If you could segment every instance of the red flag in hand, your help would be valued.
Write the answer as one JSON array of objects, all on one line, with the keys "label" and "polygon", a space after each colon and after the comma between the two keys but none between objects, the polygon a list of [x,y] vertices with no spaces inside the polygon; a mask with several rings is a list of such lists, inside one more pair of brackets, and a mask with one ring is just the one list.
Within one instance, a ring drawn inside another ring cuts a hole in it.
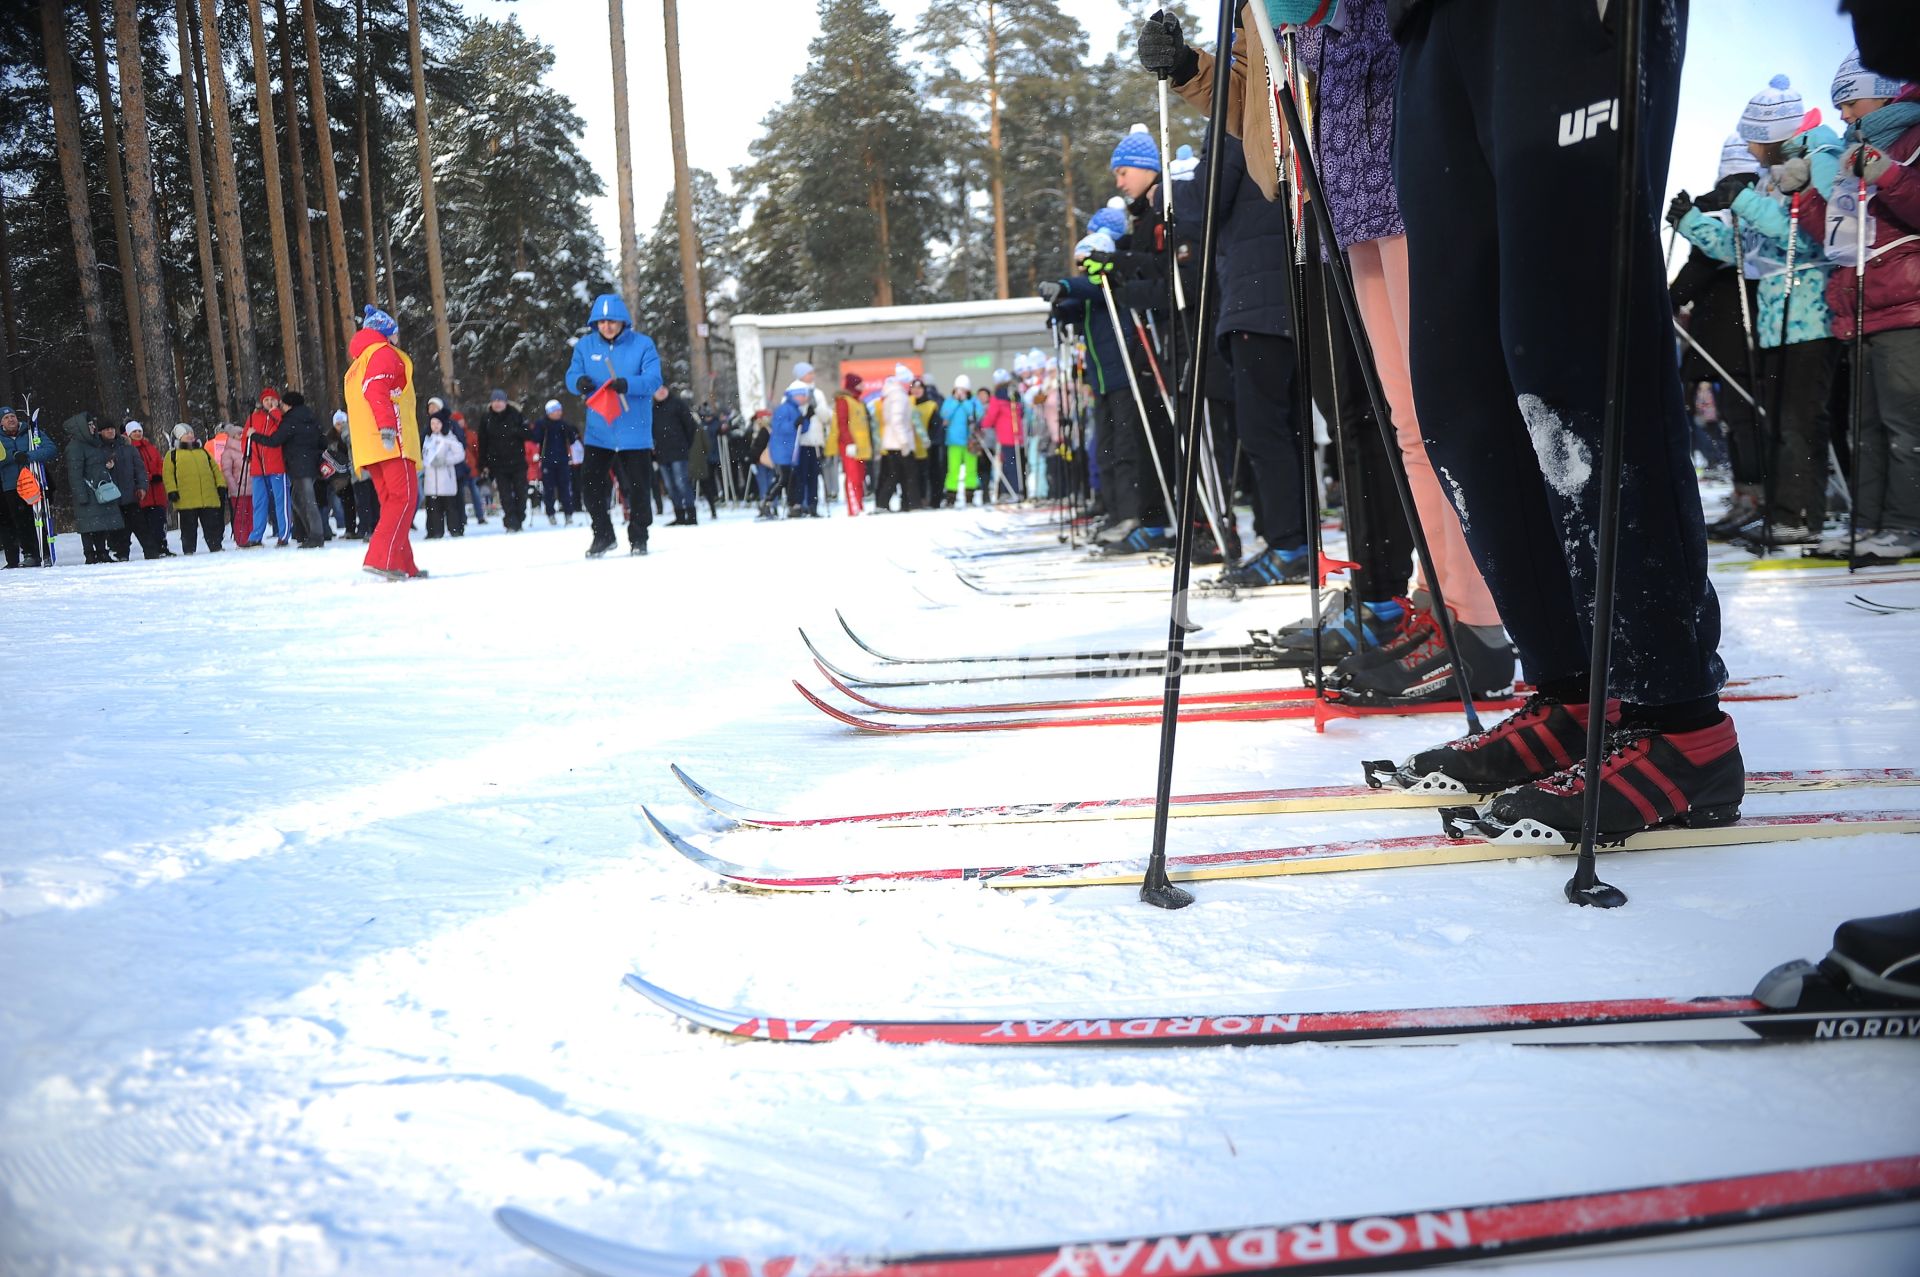
[{"label": "red flag in hand", "polygon": [[611,424],[625,411],[625,397],[611,390],[611,378],[585,400],[586,406],[599,414]]}]

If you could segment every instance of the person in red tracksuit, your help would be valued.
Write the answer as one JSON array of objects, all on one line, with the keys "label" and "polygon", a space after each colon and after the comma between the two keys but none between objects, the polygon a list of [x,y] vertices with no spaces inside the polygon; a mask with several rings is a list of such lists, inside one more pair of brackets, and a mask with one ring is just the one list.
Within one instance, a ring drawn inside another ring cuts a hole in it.
[{"label": "person in red tracksuit", "polygon": [[390,316],[370,304],[364,310],[363,327],[349,344],[351,363],[344,381],[344,399],[348,416],[355,467],[372,481],[379,499],[379,521],[370,536],[363,566],[367,572],[398,581],[427,576],[413,561],[409,537],[418,504],[421,449],[413,389],[411,359],[392,342],[398,326]]}]

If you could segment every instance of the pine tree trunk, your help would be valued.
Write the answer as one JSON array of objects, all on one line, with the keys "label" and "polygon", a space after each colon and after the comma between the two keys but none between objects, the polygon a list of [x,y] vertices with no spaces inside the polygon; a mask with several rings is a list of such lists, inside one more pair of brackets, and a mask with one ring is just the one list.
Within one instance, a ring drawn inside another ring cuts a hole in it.
[{"label": "pine tree trunk", "polygon": [[682,282],[690,357],[690,373],[695,402],[715,398],[705,334],[706,316],[700,266],[701,249],[692,209],[692,194],[686,148],[676,0],[662,0],[672,161],[674,170],[676,215]]},{"label": "pine tree trunk", "polygon": [[424,67],[418,0],[408,0],[409,40],[428,272],[442,389],[450,399],[457,391],[454,374],[430,141],[430,122]]},{"label": "pine tree trunk", "polygon": [[12,404],[14,397],[12,371],[19,349],[17,321],[7,226],[4,190],[0,188],[0,332],[4,338],[4,346],[0,348],[0,401]]},{"label": "pine tree trunk", "polygon": [[[348,261],[324,65],[325,54],[318,37],[314,0],[302,0],[306,58],[309,76],[310,109],[318,157],[323,210],[327,225],[331,282],[323,269],[321,281],[323,307],[338,320],[338,340],[330,344],[329,379],[337,386],[335,371],[344,369],[345,344],[354,328]],[[336,332],[333,321],[323,327],[323,333]],[[335,297],[334,305],[325,305],[329,294]]]},{"label": "pine tree trunk", "polygon": [[[366,0],[356,0],[357,37],[356,110],[357,114],[359,186],[363,229],[364,287],[368,304],[380,305],[383,296],[378,287],[378,259],[373,199],[373,177],[370,156],[369,132]],[[347,310],[349,332],[357,326],[354,319],[358,309],[348,303]]]},{"label": "pine tree trunk", "polygon": [[284,377],[282,385],[303,386],[297,319],[297,303],[283,206],[284,196],[280,173],[274,112],[260,0],[247,0],[256,88],[256,102],[263,163],[262,167],[276,290],[275,308],[279,321]]},{"label": "pine tree trunk", "polygon": [[306,367],[324,371],[325,383],[330,386],[335,382],[332,346],[322,325],[315,276],[315,257],[311,223],[311,206],[307,194],[298,97],[299,80],[295,73],[292,33],[285,0],[275,0],[278,42],[280,51],[283,111],[294,221],[294,238],[301,303],[301,316],[305,323],[307,340]]},{"label": "pine tree trunk", "polygon": [[213,132],[214,206],[222,270],[231,312],[236,372],[241,387],[236,406],[243,408],[264,385],[254,331],[243,235],[240,225],[228,91],[216,19],[216,0],[185,0],[198,13],[208,97],[208,115]]},{"label": "pine tree trunk", "polygon": [[1061,137],[1062,150],[1064,223],[1066,254],[1065,269],[1068,275],[1072,274],[1074,266],[1074,246],[1080,237],[1076,205],[1076,187],[1074,175],[1071,134],[1063,130]]},{"label": "pine tree trunk", "polygon": [[985,66],[988,84],[990,116],[989,140],[991,193],[994,230],[994,263],[997,298],[1004,300],[1010,297],[1007,249],[1007,229],[1005,211],[1005,193],[998,79],[998,63],[996,5],[990,0],[987,7],[987,53]]},{"label": "pine tree trunk", "polygon": [[620,226],[620,277],[622,298],[630,305],[637,304],[639,285],[638,251],[633,188],[626,48],[624,38],[623,0],[609,0],[610,39],[614,98],[616,161],[616,189]]},{"label": "pine tree trunk", "polygon": [[203,292],[203,302],[215,394],[215,419],[229,419],[234,415],[219,297],[205,192],[205,179],[195,71],[196,65],[189,36],[192,25],[185,0],[175,0],[177,37],[184,116],[184,140],[188,154],[194,221]]},{"label": "pine tree trunk", "polygon": [[95,74],[95,85],[104,145],[103,160],[108,180],[110,210],[114,220],[123,303],[129,334],[128,350],[133,367],[137,411],[146,413],[150,389],[146,366],[147,346],[139,318],[138,277],[136,270],[122,165],[123,155],[109,72],[109,57],[98,0],[86,0],[85,9]]},{"label": "pine tree trunk", "polygon": [[173,325],[166,301],[155,198],[151,146],[138,22],[134,0],[114,0],[116,48],[125,125],[122,135],[127,172],[128,218],[130,222],[138,288],[140,343],[149,350],[148,391],[144,406],[164,430],[181,419],[178,386],[169,352]]},{"label": "pine tree trunk", "polygon": [[107,324],[87,195],[75,83],[67,49],[62,0],[40,0],[40,12],[57,148],[74,247],[84,322],[107,413],[116,420],[121,419],[127,407],[119,362]]},{"label": "pine tree trunk", "polygon": [[874,299],[872,304],[876,306],[890,306],[894,304],[890,265],[891,257],[888,188],[884,178],[877,170],[877,160],[869,150],[864,158],[869,175],[868,202],[877,219],[877,258],[874,276]]}]

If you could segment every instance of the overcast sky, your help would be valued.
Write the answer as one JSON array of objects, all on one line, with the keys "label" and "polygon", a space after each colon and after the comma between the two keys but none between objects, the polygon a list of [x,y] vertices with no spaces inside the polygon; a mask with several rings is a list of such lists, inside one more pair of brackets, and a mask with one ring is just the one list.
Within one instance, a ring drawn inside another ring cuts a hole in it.
[{"label": "overcast sky", "polygon": [[[1807,101],[1840,127],[1828,93],[1833,73],[1852,45],[1850,28],[1830,0],[1694,0],[1670,190],[1683,186],[1697,193],[1711,185],[1721,142],[1732,130],[1743,103],[1776,73],[1788,73]],[[765,114],[790,95],[818,29],[814,5],[805,0],[681,0],[679,11],[690,164],[721,176],[746,160]],[[596,0],[465,0],[468,10],[498,18],[517,12],[523,25],[556,50],[555,83],[571,96],[586,125],[582,149],[601,171],[610,193],[593,204],[594,217],[610,250],[617,251],[613,117],[605,8]],[[657,0],[625,0],[638,234],[644,240],[672,191],[661,11]],[[1089,32],[1095,54],[1102,55],[1158,5],[1152,0],[1060,0]],[[928,0],[882,0],[902,30],[913,28]],[[1115,137],[1132,121],[1114,120]],[[1193,7],[1211,12],[1215,6],[1200,0]]]}]

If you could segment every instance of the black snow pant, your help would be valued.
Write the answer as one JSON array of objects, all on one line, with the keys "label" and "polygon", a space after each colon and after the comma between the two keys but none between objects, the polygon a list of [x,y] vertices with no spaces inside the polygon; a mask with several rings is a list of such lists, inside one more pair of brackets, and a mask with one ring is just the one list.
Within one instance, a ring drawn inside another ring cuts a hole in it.
[{"label": "black snow pant", "polygon": [[1818,531],[1825,519],[1829,444],[1832,415],[1829,407],[1841,351],[1840,343],[1834,338],[1823,338],[1762,352],[1761,403],[1767,407],[1775,427],[1766,442],[1766,493],[1776,523],[1799,523]]},{"label": "black snow pant", "polygon": [[358,536],[362,539],[370,538],[379,521],[379,500],[371,478],[359,477],[352,484],[351,499],[355,514]]},{"label": "black snow pant", "polygon": [[288,485],[293,525],[301,544],[322,544],[327,538],[315,491],[315,479],[311,477],[295,477],[288,475]]},{"label": "black snow pant", "polygon": [[913,459],[911,454],[897,451],[882,452],[879,462],[874,502],[875,510],[888,510],[894,493],[900,493],[902,512],[914,507],[913,493],[908,485],[907,476]]},{"label": "black snow pant", "polygon": [[650,449],[616,450],[588,445],[585,449],[586,459],[580,477],[580,487],[596,540],[608,540],[615,536],[609,508],[615,476],[627,498],[627,530],[630,547],[646,547],[653,513],[649,497],[652,486],[653,453]]},{"label": "black snow pant", "polygon": [[1866,392],[1862,406],[1862,439],[1856,464],[1859,522],[1861,528],[1920,532],[1920,329],[1906,328],[1871,334],[1866,338]]},{"label": "black snow pant", "polygon": [[117,533],[106,531],[81,533],[84,561],[89,564],[113,562],[112,539]]},{"label": "black snow pant", "polygon": [[1293,342],[1286,337],[1242,332],[1230,333],[1235,392],[1235,421],[1242,447],[1253,473],[1258,529],[1270,548],[1292,551],[1306,546],[1308,530],[1302,469],[1303,458],[1294,393],[1296,365]]},{"label": "black snow pant", "polygon": [[122,527],[107,534],[107,546],[116,561],[130,561],[133,541],[141,526],[142,516],[140,508],[136,505],[121,505]]},{"label": "black snow pant", "polygon": [[[1125,384],[1098,396],[1101,420],[1098,428],[1099,460],[1103,496],[1108,514],[1115,522],[1134,518],[1151,527],[1171,526],[1172,520],[1160,491],[1160,482],[1146,432],[1149,427],[1142,422],[1130,389]],[[1156,436],[1163,462],[1168,459],[1169,436]]]},{"label": "black snow pant", "polygon": [[426,509],[426,539],[440,539],[451,529],[464,500],[463,495],[428,496],[422,499]]},{"label": "black snow pant", "polygon": [[217,507],[193,509],[178,509],[179,525],[183,554],[190,555],[196,553],[200,533],[204,532],[207,549],[210,553],[219,552],[223,549],[223,532],[224,524],[223,511]]},{"label": "black snow pant", "polygon": [[[1403,45],[1394,146],[1396,184],[1409,237],[1413,387],[1429,453],[1459,513],[1466,540],[1534,684],[1581,685],[1589,668],[1609,343],[1619,132],[1586,108],[1618,96],[1617,3],[1600,16],[1592,0],[1450,0],[1424,7]],[[1704,526],[1692,463],[1657,227],[1674,126],[1687,15],[1687,0],[1649,0],[1630,294],[1622,330],[1628,344],[1619,554],[1610,683],[1625,700],[1659,707],[1712,701],[1725,680],[1719,604],[1707,577]]]},{"label": "black snow pant", "polygon": [[143,559],[149,560],[163,557],[169,552],[166,543],[166,508],[162,506],[150,507],[129,507],[124,510],[133,535],[137,539],[141,549]]},{"label": "black snow pant", "polygon": [[13,491],[0,492],[0,545],[7,567],[18,567],[24,561],[30,566],[39,566],[41,553],[38,535],[35,530],[32,508]]},{"label": "black snow pant", "polygon": [[509,531],[519,531],[523,526],[527,507],[528,481],[525,472],[514,474],[495,471],[493,481],[502,509],[503,524]]}]

